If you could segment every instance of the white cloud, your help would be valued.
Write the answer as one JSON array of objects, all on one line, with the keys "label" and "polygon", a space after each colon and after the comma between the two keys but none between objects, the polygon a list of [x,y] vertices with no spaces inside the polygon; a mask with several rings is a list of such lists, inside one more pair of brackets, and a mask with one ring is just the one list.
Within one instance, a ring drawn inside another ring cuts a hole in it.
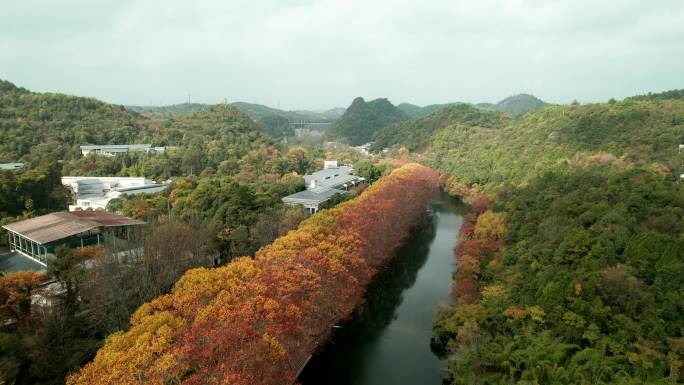
[{"label": "white cloud", "polygon": [[423,104],[453,101],[495,101],[515,92],[530,92],[552,102],[604,100],[649,91],[684,87],[684,5],[681,1],[591,0],[497,0],[470,1],[454,0],[325,0],[317,1],[237,0],[167,1],[158,0],[94,2],[84,0],[61,2],[31,0],[5,5],[0,21],[0,76],[32,89],[94,96],[111,102],[134,104],[183,102],[189,93],[194,101],[246,100],[290,108],[321,108],[348,104],[354,96],[388,97],[396,103],[406,101]]}]

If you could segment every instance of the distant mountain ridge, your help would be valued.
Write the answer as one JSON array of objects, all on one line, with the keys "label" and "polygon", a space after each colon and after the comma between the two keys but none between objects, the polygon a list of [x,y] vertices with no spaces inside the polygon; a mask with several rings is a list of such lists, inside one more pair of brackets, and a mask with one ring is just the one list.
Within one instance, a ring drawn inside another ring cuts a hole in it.
[{"label": "distant mountain ridge", "polygon": [[479,103],[474,105],[479,108],[494,110],[510,113],[511,115],[515,116],[540,109],[549,104],[532,95],[523,93],[511,96],[508,97],[495,104],[487,103]]},{"label": "distant mountain ridge", "polygon": [[152,118],[168,118],[176,116],[186,115],[196,111],[199,111],[208,109],[210,105],[197,103],[182,103],[178,104],[163,106],[124,106],[128,110],[133,111]]},{"label": "distant mountain ridge", "polygon": [[418,118],[426,116],[431,114],[434,112],[454,103],[452,103],[427,105],[422,107],[420,106],[408,103],[401,103],[396,107],[408,116],[412,118]]},{"label": "distant mountain ridge", "polygon": [[[256,121],[268,116],[278,116],[286,119],[291,122],[299,121],[314,122],[331,122],[343,115],[344,109],[338,107],[323,111],[293,110],[287,111],[259,104],[243,102],[234,102],[228,104],[239,109]],[[163,106],[124,106],[129,110],[137,112],[150,117],[162,117],[166,118],[171,117],[189,114],[193,112],[207,109],[212,105],[199,103],[182,103],[178,104]]]}]

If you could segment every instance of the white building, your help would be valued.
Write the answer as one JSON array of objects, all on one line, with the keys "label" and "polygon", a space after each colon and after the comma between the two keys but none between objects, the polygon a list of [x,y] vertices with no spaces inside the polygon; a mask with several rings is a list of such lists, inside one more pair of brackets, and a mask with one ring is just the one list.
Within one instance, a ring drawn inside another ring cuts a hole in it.
[{"label": "white building", "polygon": [[75,204],[69,206],[69,211],[93,209],[105,209],[109,201],[122,195],[147,194],[151,194],[163,191],[168,188],[168,184],[159,184],[149,179],[142,177],[74,177],[69,176],[61,178],[62,184],[70,188],[74,194]]},{"label": "white building", "polygon": [[304,175],[306,190],[282,198],[283,202],[290,205],[302,205],[311,213],[317,212],[322,204],[326,202],[336,194],[345,194],[347,189],[358,184],[363,183],[364,179],[353,174],[353,168],[350,166],[338,166],[337,161],[324,161],[324,169],[309,175]]},{"label": "white building", "polygon": [[80,146],[83,156],[87,156],[91,153],[107,156],[112,156],[120,154],[125,154],[131,152],[142,152],[156,155],[164,153],[168,147],[154,147],[150,144],[128,144],[126,145],[84,145]]}]

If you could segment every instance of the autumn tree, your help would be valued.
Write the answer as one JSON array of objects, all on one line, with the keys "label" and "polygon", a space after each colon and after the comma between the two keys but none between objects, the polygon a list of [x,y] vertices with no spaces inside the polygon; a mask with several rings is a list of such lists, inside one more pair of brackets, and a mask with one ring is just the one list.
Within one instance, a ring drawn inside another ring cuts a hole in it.
[{"label": "autumn tree", "polygon": [[30,315],[31,305],[31,298],[37,287],[47,279],[47,276],[43,273],[28,271],[20,271],[8,273],[0,278],[0,320],[4,321],[11,320],[17,320],[20,324],[24,324],[28,319]]},{"label": "autumn tree", "polygon": [[478,216],[478,218],[474,230],[474,234],[478,239],[485,240],[496,240],[502,238],[506,231],[506,225],[505,220],[502,214],[492,212],[490,209]]}]

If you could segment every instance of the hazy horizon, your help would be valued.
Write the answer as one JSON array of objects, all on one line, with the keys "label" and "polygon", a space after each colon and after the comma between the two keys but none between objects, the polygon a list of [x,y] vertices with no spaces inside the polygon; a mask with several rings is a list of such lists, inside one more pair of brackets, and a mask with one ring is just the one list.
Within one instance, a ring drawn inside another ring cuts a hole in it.
[{"label": "hazy horizon", "polygon": [[192,4],[161,0],[89,2],[84,0],[53,2],[29,0],[5,5],[0,20],[0,77],[30,90],[88,96],[115,104],[152,106],[185,103],[251,102],[288,110],[321,110],[347,106],[357,95],[369,100],[386,96],[394,105],[405,102],[420,105],[454,102],[496,102],[513,94],[530,93],[549,103],[592,102],[684,87],[684,4],[680,1],[559,1],[552,4],[536,0],[471,2],[440,0],[426,2],[338,0],[199,1]]}]

